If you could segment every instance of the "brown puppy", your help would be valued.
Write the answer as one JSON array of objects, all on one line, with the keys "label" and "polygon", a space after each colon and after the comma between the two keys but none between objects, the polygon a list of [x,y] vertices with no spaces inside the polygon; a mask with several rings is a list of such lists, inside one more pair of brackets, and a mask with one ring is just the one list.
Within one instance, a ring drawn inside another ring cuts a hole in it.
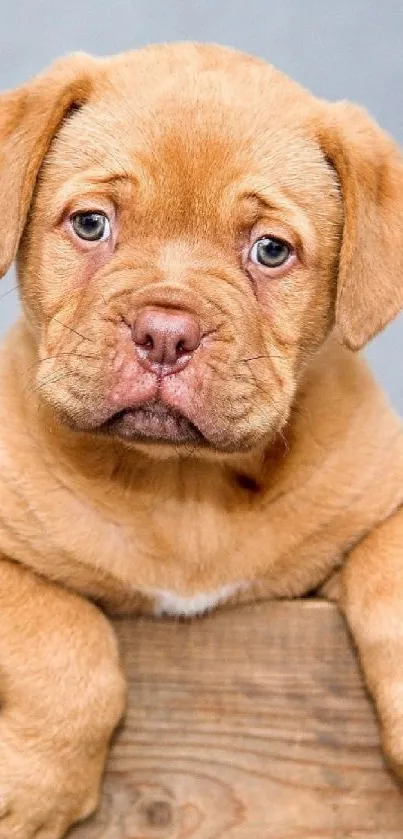
[{"label": "brown puppy", "polygon": [[109,625],[88,596],[111,610],[194,615],[220,604],[261,597],[298,596],[326,582],[341,567],[342,601],[380,717],[385,752],[397,771],[403,772],[403,586],[401,567],[403,532],[403,440],[400,422],[388,407],[363,362],[354,353],[395,315],[403,303],[403,159],[394,144],[356,107],[319,101],[264,63],[223,48],[187,44],[156,47],[104,61],[79,55],[66,59],[29,84],[0,98],[0,267],[3,274],[17,254],[24,316],[2,344],[0,426],[0,699],[0,839],[55,839],[96,805],[108,741],[122,710],[124,689]]}]

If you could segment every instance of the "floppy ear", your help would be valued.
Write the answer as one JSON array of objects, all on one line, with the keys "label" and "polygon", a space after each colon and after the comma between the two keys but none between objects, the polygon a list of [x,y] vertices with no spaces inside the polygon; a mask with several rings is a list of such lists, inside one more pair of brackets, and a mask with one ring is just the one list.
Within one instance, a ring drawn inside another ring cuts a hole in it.
[{"label": "floppy ear", "polygon": [[359,349],[385,326],[403,306],[403,158],[397,146],[369,117],[364,110],[344,102],[328,105],[326,126],[322,126],[319,141],[326,157],[337,173],[344,204],[344,224],[339,263],[339,273],[336,304],[336,324],[343,342],[352,349]]},{"label": "floppy ear", "polygon": [[16,255],[21,236],[26,222],[38,172],[54,135],[69,110],[86,102],[91,94],[94,75],[94,67],[98,64],[97,60],[83,54],[76,54],[57,62],[49,69],[18,89],[0,95],[0,278],[5,273]]}]

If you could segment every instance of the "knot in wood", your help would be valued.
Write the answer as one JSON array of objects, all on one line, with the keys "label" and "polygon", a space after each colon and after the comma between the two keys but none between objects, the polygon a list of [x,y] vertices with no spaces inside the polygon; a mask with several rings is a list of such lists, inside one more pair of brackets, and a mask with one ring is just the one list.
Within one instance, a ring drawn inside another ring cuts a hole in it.
[{"label": "knot in wood", "polygon": [[144,807],[144,816],[146,821],[150,827],[159,829],[171,827],[173,820],[172,806],[168,801],[160,800],[154,800],[147,803]]}]

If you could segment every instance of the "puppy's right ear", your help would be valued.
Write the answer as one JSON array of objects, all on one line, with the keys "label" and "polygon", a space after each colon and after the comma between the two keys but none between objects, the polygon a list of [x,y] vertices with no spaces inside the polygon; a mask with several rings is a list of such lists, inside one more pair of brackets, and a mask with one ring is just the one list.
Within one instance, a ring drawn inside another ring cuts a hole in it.
[{"label": "puppy's right ear", "polygon": [[67,113],[73,108],[82,106],[90,97],[99,60],[83,54],[76,54],[57,62],[49,69],[14,91],[0,95],[0,277],[4,275],[16,255],[27,218],[36,181],[41,165],[54,136]]},{"label": "puppy's right ear", "polygon": [[342,342],[352,350],[360,349],[392,320],[403,307],[403,155],[393,140],[360,108],[345,102],[326,104],[324,122],[319,122],[318,138],[323,152],[337,175],[344,208],[344,222],[340,253],[335,316],[336,326]]}]

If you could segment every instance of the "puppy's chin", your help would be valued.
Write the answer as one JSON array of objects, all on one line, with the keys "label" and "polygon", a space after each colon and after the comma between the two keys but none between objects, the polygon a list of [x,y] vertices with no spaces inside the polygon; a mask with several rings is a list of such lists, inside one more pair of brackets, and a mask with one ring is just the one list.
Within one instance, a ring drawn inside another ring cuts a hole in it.
[{"label": "puppy's chin", "polygon": [[135,408],[130,408],[119,411],[99,427],[98,431],[130,443],[150,443],[156,445],[163,445],[186,446],[192,445],[205,446],[208,442],[200,430],[182,414],[158,402],[149,402]]},{"label": "puppy's chin", "polygon": [[233,423],[223,422],[212,423],[209,415],[208,429],[203,427],[203,421],[198,426],[179,412],[159,402],[149,402],[133,408],[127,408],[106,417],[99,413],[96,417],[91,412],[63,409],[53,403],[52,412],[58,423],[74,433],[110,441],[131,449],[136,449],[149,456],[163,459],[174,456],[182,456],[206,459],[231,461],[235,457],[244,456],[265,448],[274,441],[283,424],[278,417],[273,419],[273,424],[267,427],[255,422],[238,429]]}]

